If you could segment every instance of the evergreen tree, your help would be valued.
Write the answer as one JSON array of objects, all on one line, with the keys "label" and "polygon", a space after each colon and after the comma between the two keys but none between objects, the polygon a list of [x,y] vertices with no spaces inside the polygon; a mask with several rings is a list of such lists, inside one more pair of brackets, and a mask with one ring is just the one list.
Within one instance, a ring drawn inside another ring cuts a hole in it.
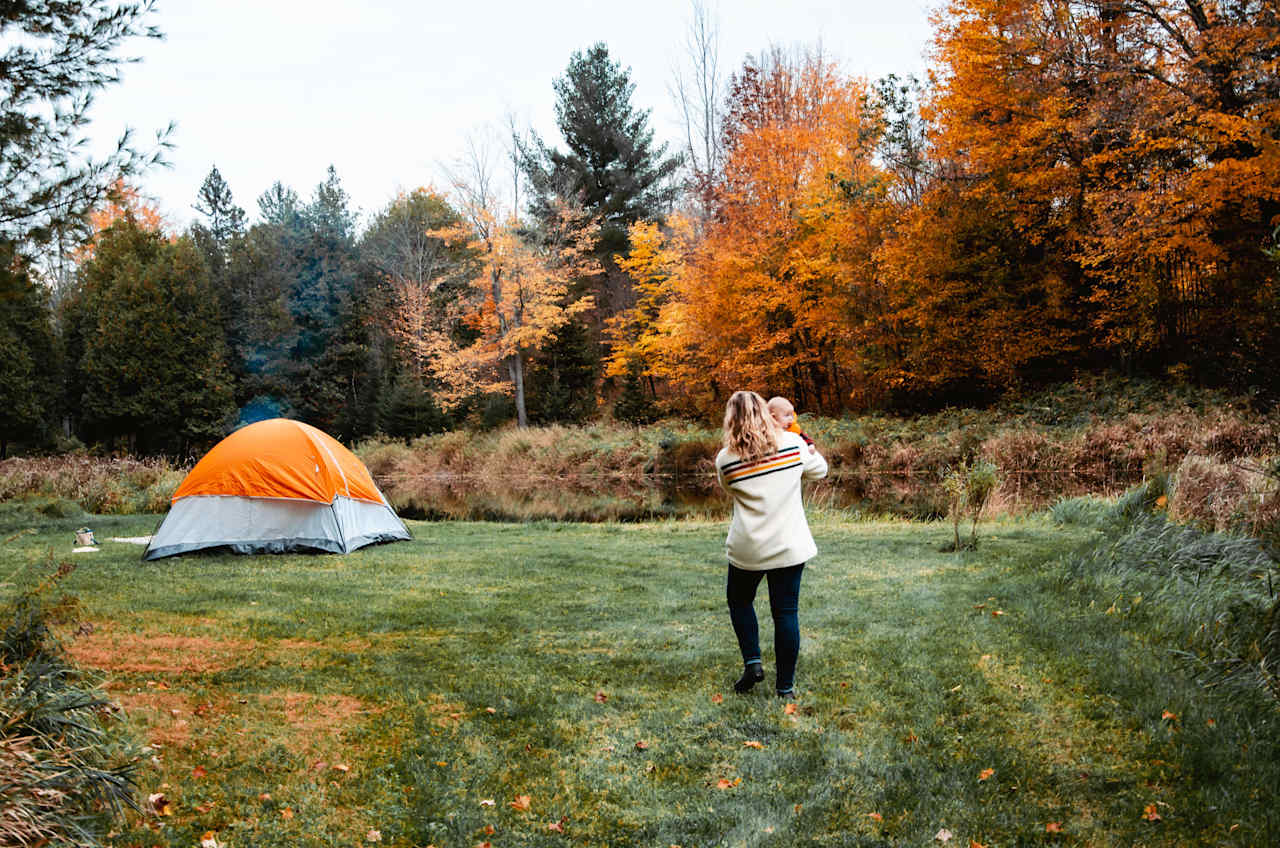
[{"label": "evergreen tree", "polygon": [[644,385],[641,368],[636,365],[629,369],[624,377],[622,387],[613,409],[613,415],[616,420],[639,426],[651,423],[658,417],[657,409],[652,396]]},{"label": "evergreen tree", "polygon": [[627,247],[626,227],[638,221],[661,218],[675,198],[678,188],[672,179],[679,166],[679,157],[665,157],[666,144],[655,147],[647,110],[636,110],[631,103],[634,88],[629,69],[611,60],[605,43],[598,43],[584,52],[574,52],[564,75],[554,82],[557,123],[569,151],[548,148],[536,135],[522,159],[531,191],[530,211],[538,221],[551,220],[556,199],[573,200],[602,223],[601,249],[615,253]]},{"label": "evergreen tree", "polygon": [[0,459],[5,458],[10,442],[34,442],[42,439],[50,429],[58,395],[56,375],[56,348],[46,290],[32,279],[25,264],[16,258],[13,243],[0,242]]},{"label": "evergreen tree", "polygon": [[211,290],[207,269],[189,237],[170,242],[162,234],[142,229],[129,214],[100,234],[94,256],[80,270],[80,288],[69,308],[82,350],[75,365],[83,388],[77,402],[86,439],[125,446],[130,452],[184,454],[207,446],[225,434],[232,405],[231,377],[225,365],[218,304]]},{"label": "evergreen tree", "polygon": [[47,243],[61,233],[77,232],[89,212],[107,198],[113,186],[157,162],[166,143],[167,131],[159,136],[157,150],[144,154],[133,148],[131,134],[126,131],[113,152],[98,160],[83,157],[84,131],[94,92],[119,81],[119,65],[134,61],[114,54],[129,37],[160,37],[158,30],[143,23],[154,9],[154,1],[119,4],[88,0],[62,0],[58,2],[0,2],[0,70],[0,211],[0,239],[22,245],[24,249]]},{"label": "evergreen tree", "polygon": [[588,330],[580,321],[570,320],[557,329],[529,360],[527,380],[530,416],[535,423],[581,423],[595,413],[595,382],[598,358]]},{"label": "evergreen tree", "polygon": [[230,188],[214,164],[198,192],[198,202],[192,207],[206,219],[206,223],[201,227],[218,247],[224,250],[232,238],[242,235],[245,229],[245,213],[243,209],[235,205]]}]

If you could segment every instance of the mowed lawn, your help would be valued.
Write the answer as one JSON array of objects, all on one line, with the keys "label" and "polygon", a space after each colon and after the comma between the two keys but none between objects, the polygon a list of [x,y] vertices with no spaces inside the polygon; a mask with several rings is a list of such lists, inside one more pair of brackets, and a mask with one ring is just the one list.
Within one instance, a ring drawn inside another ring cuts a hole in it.
[{"label": "mowed lawn", "polygon": [[992,525],[975,553],[940,553],[951,529],[943,524],[851,522],[829,514],[814,521],[821,553],[803,577],[798,708],[791,712],[772,695],[772,633],[763,586],[758,604],[768,677],[750,696],[731,692],[740,664],[724,605],[723,524],[683,522],[627,525],[409,523],[415,540],[339,556],[192,556],[142,564],[137,547],[104,540],[151,533],[157,518],[99,518],[91,522],[104,547],[98,554],[70,555],[72,524],[51,522],[3,547],[4,560],[33,574],[64,558],[79,566],[63,583],[94,630],[69,641],[74,656],[97,672],[153,755],[140,772],[142,794],[164,793],[170,815],[132,818],[111,840],[116,846],[195,846],[209,830],[227,847],[306,845],[562,846],[1019,845],[1274,845],[1277,768],[1251,749],[1250,717],[1216,704],[1190,682],[1162,644],[1145,638],[1103,597],[1092,597],[1057,579],[1054,563],[1088,538],[1035,517]]}]

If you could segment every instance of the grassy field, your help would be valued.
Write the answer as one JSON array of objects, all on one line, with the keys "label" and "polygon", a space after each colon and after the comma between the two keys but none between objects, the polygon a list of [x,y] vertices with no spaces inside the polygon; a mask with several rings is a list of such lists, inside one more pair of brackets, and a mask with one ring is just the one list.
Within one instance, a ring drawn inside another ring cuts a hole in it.
[{"label": "grassy field", "polygon": [[[26,582],[66,558],[79,566],[61,585],[78,599],[92,633],[67,640],[80,664],[96,669],[153,753],[142,772],[143,794],[165,793],[171,815],[132,818],[111,841],[118,846],[195,846],[208,831],[225,846],[346,845],[524,846],[1057,845],[1271,845],[1280,840],[1276,743],[1258,737],[1255,714],[1210,699],[1105,596],[1094,596],[1060,580],[1054,563],[1093,531],[1058,528],[1040,516],[992,525],[977,552],[939,553],[951,530],[945,524],[842,522],[834,514],[814,521],[821,554],[803,578],[798,709],[791,713],[771,695],[772,675],[748,697],[729,688],[740,667],[723,602],[722,524],[683,522],[623,525],[411,523],[414,541],[337,556],[195,556],[142,564],[139,548],[105,539],[151,533],[155,516],[101,517],[90,522],[104,546],[100,554],[70,555],[72,522],[48,519],[4,547],[0,581]],[[762,642],[770,668],[772,632],[761,596]]]}]

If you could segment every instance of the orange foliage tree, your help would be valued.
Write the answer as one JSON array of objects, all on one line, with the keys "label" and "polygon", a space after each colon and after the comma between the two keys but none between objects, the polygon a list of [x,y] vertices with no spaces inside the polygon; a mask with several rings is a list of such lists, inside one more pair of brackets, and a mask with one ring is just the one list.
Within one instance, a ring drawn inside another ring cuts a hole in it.
[{"label": "orange foliage tree", "polygon": [[[975,230],[919,223],[897,252],[906,273],[934,284],[957,276],[957,260],[993,250],[969,290],[989,288],[990,272],[1003,263],[1008,269],[1008,315],[1021,328],[998,341],[1015,371],[1051,355],[1077,363],[1099,349],[1114,362],[1193,358],[1215,368],[1240,356],[1258,362],[1276,329],[1275,265],[1265,255],[1280,214],[1280,12],[1272,0],[951,0],[937,19],[935,91],[930,105],[936,158],[952,175],[927,203],[935,220],[942,211],[986,215],[992,225]],[[923,248],[943,244],[939,261],[921,266]]]},{"label": "orange foliage tree", "polygon": [[417,366],[425,368],[440,388],[437,398],[446,406],[455,406],[464,398],[483,392],[503,392],[513,396],[520,428],[528,425],[523,367],[528,355],[568,321],[592,308],[593,298],[573,293],[573,282],[598,270],[592,255],[598,227],[582,225],[582,212],[556,205],[555,214],[536,234],[526,231],[516,218],[499,221],[487,193],[460,192],[466,223],[434,233],[446,242],[463,242],[474,263],[468,294],[451,301],[442,317],[427,318],[432,306],[427,289],[402,287],[398,295],[403,313],[392,327],[400,340],[409,340]]},{"label": "orange foliage tree", "polygon": [[866,88],[819,54],[776,50],[749,60],[731,81],[723,131],[725,153],[722,178],[712,193],[714,213],[698,231],[677,220],[663,234],[650,224],[632,228],[633,252],[622,264],[636,282],[638,304],[614,322],[613,374],[638,361],[649,375],[667,379],[689,406],[712,408],[726,389],[743,386],[790,395],[801,409],[835,411],[845,406],[855,386],[868,315],[876,300],[872,257],[886,219],[889,178],[872,160],[877,121],[867,106]]}]

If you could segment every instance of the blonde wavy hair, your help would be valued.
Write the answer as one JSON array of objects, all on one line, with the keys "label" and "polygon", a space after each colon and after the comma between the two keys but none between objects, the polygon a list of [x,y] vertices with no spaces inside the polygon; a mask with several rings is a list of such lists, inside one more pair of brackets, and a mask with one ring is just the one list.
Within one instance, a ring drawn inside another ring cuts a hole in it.
[{"label": "blonde wavy hair", "polygon": [[741,459],[748,460],[761,457],[778,450],[777,427],[769,412],[765,400],[758,394],[751,391],[736,391],[727,402],[723,425],[723,444],[726,449]]}]

